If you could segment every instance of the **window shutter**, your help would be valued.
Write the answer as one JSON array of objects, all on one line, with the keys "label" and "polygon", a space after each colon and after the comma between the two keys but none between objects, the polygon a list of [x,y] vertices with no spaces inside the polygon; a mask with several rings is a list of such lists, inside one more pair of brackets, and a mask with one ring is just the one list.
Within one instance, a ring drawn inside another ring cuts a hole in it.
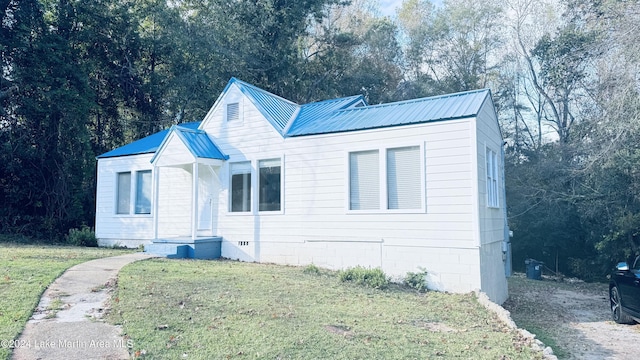
[{"label": "window shutter", "polygon": [[235,121],[239,119],[239,103],[235,102],[237,103],[230,103],[226,105],[227,116],[226,118],[228,122],[230,122]]},{"label": "window shutter", "polygon": [[388,209],[420,209],[422,205],[421,177],[420,154],[420,146],[397,148],[387,150],[387,179]]},{"label": "window shutter", "polygon": [[367,151],[350,153],[350,210],[373,210],[380,209],[379,158],[379,154],[376,149],[375,151]]}]

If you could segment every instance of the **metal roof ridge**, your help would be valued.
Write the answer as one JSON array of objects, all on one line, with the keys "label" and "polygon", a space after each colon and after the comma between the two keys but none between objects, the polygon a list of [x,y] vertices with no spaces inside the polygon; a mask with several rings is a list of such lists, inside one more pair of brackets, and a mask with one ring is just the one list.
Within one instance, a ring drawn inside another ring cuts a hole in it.
[{"label": "metal roof ridge", "polygon": [[296,109],[289,119],[288,120],[286,125],[282,130],[281,135],[284,137],[288,137],[288,133],[290,129],[295,123],[300,113],[303,106],[304,105],[298,105]]},{"label": "metal roof ridge", "polygon": [[206,133],[204,130],[196,128],[197,129],[186,128],[188,127],[181,126],[178,124],[176,125],[172,125],[172,127],[168,130],[174,129],[174,128],[181,131],[195,133]]},{"label": "metal roof ridge", "polygon": [[390,106],[394,106],[406,104],[422,102],[427,101],[434,101],[449,98],[472,95],[478,93],[486,92],[490,93],[490,91],[487,87],[482,89],[479,89],[459,92],[455,93],[432,96],[413,99],[409,99],[400,101],[385,103],[370,105],[366,105],[361,107],[353,108],[347,108],[343,109],[335,110],[335,112],[349,111],[354,110],[361,110],[375,108],[381,108]]},{"label": "metal roof ridge", "polygon": [[349,99],[357,99],[362,98],[364,101],[364,96],[360,94],[361,95],[353,95],[344,97],[329,99],[303,104],[299,105],[302,107],[317,105],[330,102],[336,102]]},{"label": "metal roof ridge", "polygon": [[240,85],[252,88],[253,89],[266,94],[272,97],[276,98],[280,100],[296,106],[300,106],[300,105],[294,102],[283,97],[256,86],[241,80],[234,77],[231,77],[231,82],[239,83]]}]

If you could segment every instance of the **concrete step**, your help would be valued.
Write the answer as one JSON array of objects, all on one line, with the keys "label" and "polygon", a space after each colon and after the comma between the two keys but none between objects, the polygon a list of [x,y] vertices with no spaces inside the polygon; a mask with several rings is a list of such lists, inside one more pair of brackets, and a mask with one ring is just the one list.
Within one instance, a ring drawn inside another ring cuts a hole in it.
[{"label": "concrete step", "polygon": [[221,257],[221,237],[206,238],[188,239],[184,238],[164,239],[159,239],[155,240],[150,244],[145,245],[145,253],[172,258],[214,259]]}]

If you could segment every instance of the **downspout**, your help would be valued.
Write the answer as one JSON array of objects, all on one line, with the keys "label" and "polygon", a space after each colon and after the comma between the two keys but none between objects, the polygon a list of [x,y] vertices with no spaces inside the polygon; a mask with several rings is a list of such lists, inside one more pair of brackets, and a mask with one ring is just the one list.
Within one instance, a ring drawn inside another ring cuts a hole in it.
[{"label": "downspout", "polygon": [[507,206],[506,197],[506,188],[505,165],[505,159],[504,142],[502,147],[501,145],[501,159],[500,166],[502,182],[502,204],[504,223],[504,228],[503,249],[502,247],[503,255],[503,260],[505,264],[505,275],[509,278],[512,274],[512,254],[510,236],[511,233],[509,229],[508,222]]}]

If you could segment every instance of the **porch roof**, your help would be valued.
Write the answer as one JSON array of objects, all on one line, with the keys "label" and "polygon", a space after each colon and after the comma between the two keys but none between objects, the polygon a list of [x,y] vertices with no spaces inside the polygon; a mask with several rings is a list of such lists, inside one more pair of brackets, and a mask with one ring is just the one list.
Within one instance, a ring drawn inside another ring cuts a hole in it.
[{"label": "porch roof", "polygon": [[170,138],[172,133],[176,134],[193,156],[197,159],[227,160],[229,156],[223,153],[216,145],[207,133],[203,130],[174,125],[169,130],[167,134],[155,153],[151,160],[152,164],[161,155],[163,147],[166,145]]},{"label": "porch roof", "polygon": [[[156,152],[171,129],[166,129],[120,147],[97,156],[98,159],[103,158],[137,155]],[[196,130],[201,122],[191,122],[180,124],[181,128],[191,129]]]}]

